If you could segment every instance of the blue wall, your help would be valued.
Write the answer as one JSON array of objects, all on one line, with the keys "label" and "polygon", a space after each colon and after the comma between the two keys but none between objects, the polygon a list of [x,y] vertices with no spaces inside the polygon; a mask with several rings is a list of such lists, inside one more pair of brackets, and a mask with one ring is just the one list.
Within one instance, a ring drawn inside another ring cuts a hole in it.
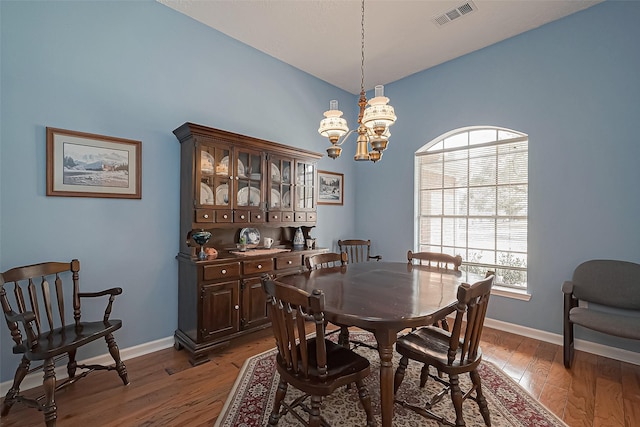
[{"label": "blue wall", "polygon": [[[16,2],[0,1],[1,25],[1,125],[0,272],[16,266],[52,260],[67,261],[77,257],[81,262],[81,285],[85,291],[121,286],[125,294],[117,299],[112,317],[124,319],[124,326],[116,335],[120,349],[172,336],[177,324],[177,260],[179,236],[179,144],[172,131],[186,120],[324,153],[325,141],[316,131],[330,99],[338,99],[343,106],[353,105],[353,96],[238,42],[154,1],[134,2]],[[142,200],[134,200],[45,196],[46,126],[138,140],[142,141]],[[332,246],[335,236],[346,235],[353,227],[354,201],[350,201],[342,208],[320,206],[318,228],[313,232],[321,246]],[[0,382],[12,378],[19,359],[11,353],[11,338],[3,325],[0,334],[2,367]],[[352,162],[347,157],[334,162],[324,157],[319,168],[344,172],[348,192],[353,193]],[[107,352],[102,340],[78,357],[83,358]],[[100,319],[103,306],[93,310],[86,307],[83,316]],[[355,111],[346,111],[351,124],[356,119]]]},{"label": "blue wall", "polygon": [[[517,130],[529,134],[529,286],[532,296],[529,302],[495,297],[489,309],[492,318],[555,333],[562,333],[562,281],[570,279],[574,268],[582,261],[598,258],[628,260],[640,264],[640,166],[639,120],[640,116],[640,25],[640,2],[606,2],[555,22],[386,86],[385,91],[395,108],[398,119],[392,130],[391,143],[377,167],[355,167],[358,187],[356,217],[365,219],[356,223],[358,234],[375,238],[386,260],[403,260],[413,240],[413,229],[404,226],[390,227],[388,223],[409,224],[414,222],[413,167],[414,153],[427,142],[450,130],[473,125],[493,125]],[[577,337],[639,351],[638,342],[607,337],[577,328]]]},{"label": "blue wall", "polygon": [[[50,260],[81,259],[84,290],[123,286],[125,295],[117,299],[113,316],[124,320],[125,326],[116,335],[119,346],[125,348],[173,335],[177,322],[177,277],[179,146],[171,130],[188,121],[254,136],[325,153],[326,141],[315,132],[329,99],[338,99],[352,127],[356,116],[356,97],[231,39],[156,2],[0,2],[1,35],[0,226],[0,272],[15,266]],[[319,168],[345,173],[345,206],[319,206],[317,236],[321,246],[334,248],[338,238],[348,236],[372,238],[375,251],[388,260],[403,260],[413,236],[413,153],[428,141],[449,130],[470,125],[499,125],[530,134],[530,182],[529,273],[532,296],[530,303],[495,297],[489,314],[494,318],[556,333],[561,333],[561,285],[579,262],[591,258],[617,258],[640,262],[640,239],[637,223],[640,213],[637,119],[640,115],[640,52],[635,41],[640,39],[640,4],[635,2],[608,2],[385,87],[399,118],[383,160],[376,165],[352,162],[354,146],[344,147],[344,155],[335,161],[323,157]],[[143,184],[142,200],[45,197],[45,130],[46,126],[141,140]],[[0,382],[12,378],[18,358],[11,354],[6,328],[0,328],[1,360]],[[633,344],[580,331],[579,336],[633,350]],[[103,343],[97,343],[79,358],[105,353]],[[100,308],[83,314],[100,316]]]}]

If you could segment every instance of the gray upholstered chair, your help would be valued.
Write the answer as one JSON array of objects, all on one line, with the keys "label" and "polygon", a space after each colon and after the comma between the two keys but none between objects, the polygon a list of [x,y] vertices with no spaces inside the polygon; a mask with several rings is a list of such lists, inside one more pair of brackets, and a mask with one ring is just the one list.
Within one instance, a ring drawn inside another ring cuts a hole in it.
[{"label": "gray upholstered chair", "polygon": [[590,260],[579,265],[574,271],[572,281],[565,281],[561,288],[564,295],[564,366],[570,369],[574,353],[574,334],[573,325],[578,325],[604,333],[626,338],[640,340],[640,264],[625,261],[611,260]]}]

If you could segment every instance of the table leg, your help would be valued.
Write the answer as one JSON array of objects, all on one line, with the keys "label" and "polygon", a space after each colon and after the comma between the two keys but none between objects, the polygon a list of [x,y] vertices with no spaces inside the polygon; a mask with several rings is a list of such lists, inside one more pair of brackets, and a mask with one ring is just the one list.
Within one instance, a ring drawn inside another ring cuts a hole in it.
[{"label": "table leg", "polygon": [[375,332],[380,359],[380,394],[382,422],[382,427],[391,427],[393,418],[394,408],[393,377],[393,350],[397,335],[395,331],[382,330]]}]

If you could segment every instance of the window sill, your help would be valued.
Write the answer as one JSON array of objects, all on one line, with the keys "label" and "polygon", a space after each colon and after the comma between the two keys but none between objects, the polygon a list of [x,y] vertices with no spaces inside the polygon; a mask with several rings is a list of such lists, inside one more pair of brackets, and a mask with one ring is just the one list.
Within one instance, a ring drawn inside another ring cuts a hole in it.
[{"label": "window sill", "polygon": [[516,299],[524,301],[530,301],[531,295],[525,290],[521,290],[500,286],[494,285],[492,289],[491,294],[503,297]]}]

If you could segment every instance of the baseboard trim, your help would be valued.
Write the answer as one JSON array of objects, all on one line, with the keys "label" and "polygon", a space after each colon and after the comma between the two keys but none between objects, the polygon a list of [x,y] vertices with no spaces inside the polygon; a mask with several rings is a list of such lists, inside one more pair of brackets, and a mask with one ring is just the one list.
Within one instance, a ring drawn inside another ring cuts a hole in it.
[{"label": "baseboard trim", "polygon": [[[640,365],[640,353],[600,344],[590,341],[575,339],[574,344],[575,349],[589,353],[629,363],[636,365]],[[563,336],[560,334],[556,334],[527,327],[488,318],[485,318],[485,326],[550,343],[563,346]]]},{"label": "baseboard trim", "polygon": [[[562,346],[564,341],[562,335],[548,332],[497,320],[485,318],[485,326],[550,343]],[[640,354],[635,352],[583,340],[575,339],[575,349],[632,364],[640,365]],[[172,347],[175,337],[172,336],[120,350],[122,360],[127,360]],[[27,390],[42,385],[42,372],[35,372],[26,376],[21,385],[21,390]],[[103,364],[107,365],[113,363],[111,356],[108,353],[78,362],[85,364]],[[61,380],[67,378],[66,366],[57,366],[55,371],[56,379]],[[4,396],[12,385],[13,379],[0,383],[0,396]],[[16,366],[19,361],[16,359]]]}]

